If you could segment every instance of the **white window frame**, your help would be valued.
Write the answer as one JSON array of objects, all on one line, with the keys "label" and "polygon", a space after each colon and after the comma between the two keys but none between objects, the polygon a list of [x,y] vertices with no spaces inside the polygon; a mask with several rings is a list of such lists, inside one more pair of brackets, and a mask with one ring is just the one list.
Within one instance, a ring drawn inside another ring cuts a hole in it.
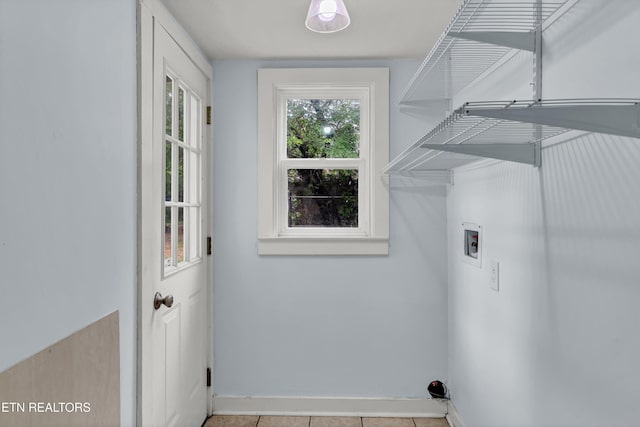
[{"label": "white window frame", "polygon": [[[389,225],[389,206],[388,179],[381,171],[389,161],[389,68],[353,68],[307,69],[258,69],[259,161],[258,168],[259,192],[258,251],[261,255],[388,255]],[[287,159],[286,146],[287,99],[314,99],[359,99],[361,108],[360,139],[360,157],[351,159]],[[287,219],[288,203],[287,169],[358,169],[358,227],[289,227]]]}]

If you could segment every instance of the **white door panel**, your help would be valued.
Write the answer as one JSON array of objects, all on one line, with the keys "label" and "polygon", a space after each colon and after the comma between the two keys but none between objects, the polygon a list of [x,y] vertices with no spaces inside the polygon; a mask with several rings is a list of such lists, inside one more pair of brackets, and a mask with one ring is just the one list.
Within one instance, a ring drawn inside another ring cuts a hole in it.
[{"label": "white door panel", "polygon": [[167,300],[156,309],[152,298],[142,302],[143,306],[148,303],[152,310],[144,307],[141,313],[142,371],[142,404],[143,424],[157,426],[200,427],[207,416],[207,391],[206,380],[208,317],[207,265],[204,251],[207,213],[207,153],[205,111],[208,100],[208,79],[161,25],[156,21],[153,26],[153,124],[152,143],[145,145],[143,138],[141,157],[141,256],[142,298],[159,293],[164,297],[172,297],[172,304]]}]

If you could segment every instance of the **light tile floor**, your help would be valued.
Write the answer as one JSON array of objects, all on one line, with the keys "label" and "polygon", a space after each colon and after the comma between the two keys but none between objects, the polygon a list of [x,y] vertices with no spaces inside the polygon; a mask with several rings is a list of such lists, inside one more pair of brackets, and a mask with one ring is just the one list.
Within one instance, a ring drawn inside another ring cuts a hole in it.
[{"label": "light tile floor", "polygon": [[204,427],[450,427],[445,419],[427,418],[371,418],[349,417],[327,417],[271,416],[213,416],[207,420]]}]

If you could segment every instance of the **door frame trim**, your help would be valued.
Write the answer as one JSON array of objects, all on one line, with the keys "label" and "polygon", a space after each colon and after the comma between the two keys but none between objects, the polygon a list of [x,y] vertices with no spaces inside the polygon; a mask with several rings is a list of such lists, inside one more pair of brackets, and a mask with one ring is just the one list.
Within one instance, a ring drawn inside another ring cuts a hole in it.
[{"label": "door frame trim", "polygon": [[[143,235],[142,214],[152,207],[143,195],[150,194],[150,189],[143,186],[142,178],[151,172],[151,160],[145,157],[145,153],[150,153],[148,146],[153,143],[153,83],[154,25],[161,25],[207,78],[207,90],[205,106],[210,104],[213,69],[206,56],[185,30],[175,19],[160,0],[135,0],[137,12],[137,137],[138,142],[137,153],[137,311],[136,418],[138,426],[148,425],[153,413],[151,382],[153,373],[149,364],[152,348],[148,337],[143,333],[145,326],[142,322],[150,317],[153,307],[151,303],[143,303],[153,300],[153,292],[148,274],[142,262],[142,241],[148,237]],[[207,365],[213,368],[212,263],[211,257],[204,255],[207,266],[207,302],[206,306],[207,314]],[[204,138],[208,147],[204,157],[208,194],[208,217],[203,221],[208,236],[211,232],[212,194],[211,190],[212,176],[211,162],[212,138],[211,126],[206,126]],[[208,388],[207,393],[207,413],[211,415],[213,408],[213,388]]]}]

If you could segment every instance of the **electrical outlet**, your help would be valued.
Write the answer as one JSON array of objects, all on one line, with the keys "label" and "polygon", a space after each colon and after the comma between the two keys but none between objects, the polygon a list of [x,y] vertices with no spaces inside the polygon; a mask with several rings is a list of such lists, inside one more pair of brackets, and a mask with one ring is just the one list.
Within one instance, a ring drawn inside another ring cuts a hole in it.
[{"label": "electrical outlet", "polygon": [[495,260],[491,260],[490,263],[490,288],[496,291],[499,291],[499,262]]}]

